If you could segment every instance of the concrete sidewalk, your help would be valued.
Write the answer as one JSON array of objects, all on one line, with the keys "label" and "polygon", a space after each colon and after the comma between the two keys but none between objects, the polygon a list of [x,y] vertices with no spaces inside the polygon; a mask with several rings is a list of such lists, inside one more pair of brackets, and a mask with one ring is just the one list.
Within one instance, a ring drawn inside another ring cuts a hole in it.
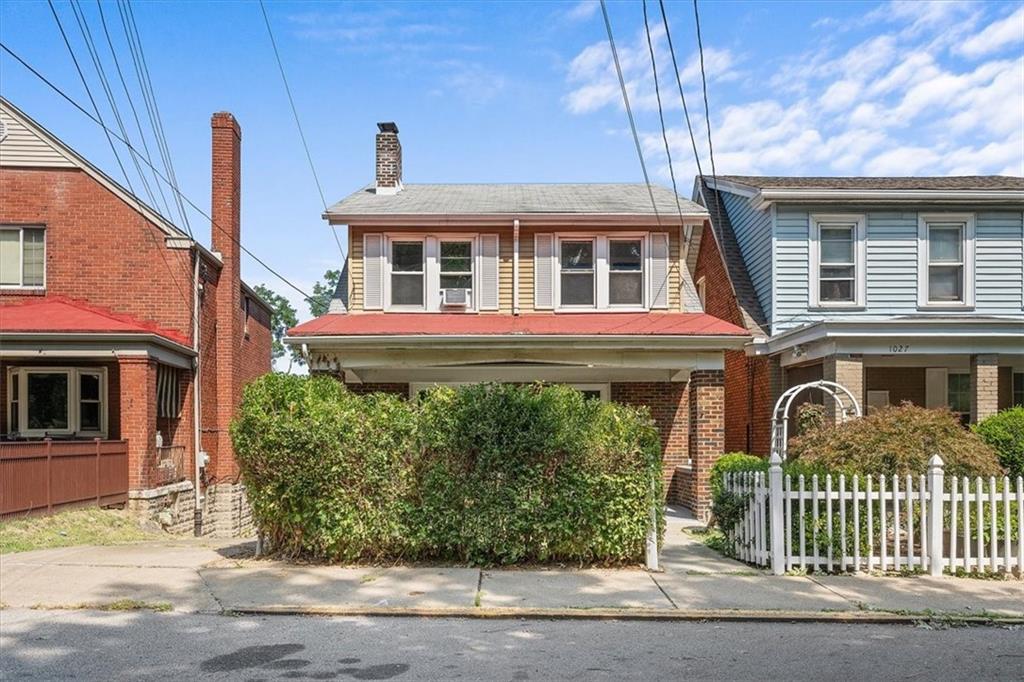
[{"label": "concrete sidewalk", "polygon": [[420,613],[593,615],[599,611],[622,615],[724,614],[759,613],[864,615],[878,613],[1024,616],[1024,581],[918,577],[904,578],[861,576],[772,576],[717,554],[684,531],[694,521],[671,509],[662,556],[662,573],[651,573],[638,569],[480,569],[457,567],[349,567],[302,565],[252,558],[253,542],[182,539],[112,547],[75,547],[0,556],[0,600],[5,606],[47,608],[99,606],[126,599],[152,604],[169,603],[175,610],[199,612],[274,611]]}]

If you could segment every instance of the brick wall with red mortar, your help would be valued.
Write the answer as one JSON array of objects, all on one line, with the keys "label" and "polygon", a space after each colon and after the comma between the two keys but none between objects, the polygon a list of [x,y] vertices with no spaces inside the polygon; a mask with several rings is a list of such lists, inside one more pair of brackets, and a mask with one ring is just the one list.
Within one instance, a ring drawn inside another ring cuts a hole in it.
[{"label": "brick wall with red mortar", "polygon": [[[739,451],[762,455],[769,454],[771,433],[771,411],[781,389],[781,375],[776,360],[762,357],[748,357],[743,350],[725,352],[725,452]],[[694,274],[695,280],[705,279],[705,312],[742,327],[744,322],[714,237],[710,233],[710,227],[705,227],[705,234],[701,240]]]}]

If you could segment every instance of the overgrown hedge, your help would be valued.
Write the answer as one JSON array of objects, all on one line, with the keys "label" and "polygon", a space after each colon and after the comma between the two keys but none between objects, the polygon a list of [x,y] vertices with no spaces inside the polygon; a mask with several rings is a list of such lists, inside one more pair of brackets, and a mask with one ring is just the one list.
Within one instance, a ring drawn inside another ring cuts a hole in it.
[{"label": "overgrown hedge", "polygon": [[1000,464],[1006,469],[1009,476],[1013,477],[1024,476],[1024,407],[1019,406],[1004,410],[983,420],[973,428],[983,441],[995,449],[998,455]]},{"label": "overgrown hedge", "polygon": [[506,564],[526,562],[634,562],[643,557],[652,503],[661,499],[661,454],[658,433],[646,410],[588,399],[569,387],[493,384],[431,390],[414,403],[387,394],[355,395],[332,377],[300,377],[276,374],[249,384],[231,434],[257,524],[267,535],[272,548],[281,554],[336,561],[377,560],[451,560],[476,564]]}]

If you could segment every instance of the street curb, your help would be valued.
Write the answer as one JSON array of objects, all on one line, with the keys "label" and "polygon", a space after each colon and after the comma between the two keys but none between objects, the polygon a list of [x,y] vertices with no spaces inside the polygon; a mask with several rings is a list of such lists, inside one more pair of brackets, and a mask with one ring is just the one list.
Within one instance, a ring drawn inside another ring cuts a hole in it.
[{"label": "street curb", "polygon": [[952,613],[927,613],[909,614],[869,611],[822,612],[817,611],[696,609],[602,608],[499,608],[477,607],[376,607],[315,605],[311,606],[224,606],[224,614],[238,615],[364,616],[381,617],[582,620],[683,621],[760,622],[808,622],[862,624],[910,624],[933,621],[967,624],[1024,625],[1024,616],[989,615],[981,616]]}]

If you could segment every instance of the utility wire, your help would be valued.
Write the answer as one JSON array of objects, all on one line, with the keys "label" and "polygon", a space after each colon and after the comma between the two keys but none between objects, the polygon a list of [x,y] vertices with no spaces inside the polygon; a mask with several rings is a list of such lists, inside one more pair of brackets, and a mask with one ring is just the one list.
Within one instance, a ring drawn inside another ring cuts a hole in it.
[{"label": "utility wire", "polygon": [[695,160],[702,184],[704,176],[698,151],[692,124],[683,88],[679,69],[663,0],[659,0],[659,4],[673,66],[676,81],[691,142]]},{"label": "utility wire", "polygon": [[719,218],[719,225],[721,230],[721,220],[720,197],[718,193],[717,174],[715,164],[712,140],[710,114],[704,56],[701,33],[699,12],[698,7],[698,0],[693,0],[693,4],[696,28],[696,34],[698,45],[703,94],[705,113],[705,119],[713,181],[715,185],[715,196],[716,212]]},{"label": "utility wire", "polygon": [[[130,48],[134,37],[134,47],[132,54],[138,78],[151,119],[154,132],[160,151],[166,174],[177,191],[178,183],[158,104],[144,53],[143,46],[131,4],[126,0],[123,5],[119,0],[118,5],[126,35],[129,39]],[[182,220],[190,236],[192,235],[188,213],[182,201],[180,192],[176,191],[174,195]]]},{"label": "utility wire", "polygon": [[681,223],[683,222],[683,218],[673,166],[661,98],[656,59],[648,21],[647,0],[642,0],[644,25],[651,62],[658,110],[663,141],[669,169],[674,198]]},{"label": "utility wire", "polygon": [[[240,249],[270,273],[308,300],[313,298],[278,272],[241,243],[232,233],[213,220],[211,216],[196,204],[154,166],[147,164],[158,177],[169,186],[178,197],[210,222],[214,229],[220,230],[234,242],[239,245]],[[90,112],[21,57],[0,40],[0,47],[34,75],[93,122],[102,128],[108,136],[126,145],[129,149],[138,153],[128,142],[109,129],[98,117]]]},{"label": "utility wire", "polygon": [[624,103],[644,179],[657,222],[660,227],[660,218],[643,155],[642,149],[634,119],[629,102],[628,95],[615,43],[605,0],[601,0],[601,7],[610,47],[619,82]]},{"label": "utility wire", "polygon": [[[151,164],[152,158],[149,148],[134,101],[126,82],[107,24],[101,0],[96,0],[102,27],[115,67],[118,76],[133,116],[143,147],[145,157]],[[161,183],[154,176],[155,184],[161,199],[161,204],[165,212],[170,216],[170,206],[168,202]]]},{"label": "utility wire", "polygon": [[[260,0],[259,3],[282,80],[293,115],[311,172],[313,176],[325,213],[327,212],[328,208],[322,186],[318,176],[300,120],[287,78],[265,6],[264,1]],[[330,227],[333,237],[342,259],[343,269],[347,261],[347,252],[342,246],[335,227],[332,223]]]}]

